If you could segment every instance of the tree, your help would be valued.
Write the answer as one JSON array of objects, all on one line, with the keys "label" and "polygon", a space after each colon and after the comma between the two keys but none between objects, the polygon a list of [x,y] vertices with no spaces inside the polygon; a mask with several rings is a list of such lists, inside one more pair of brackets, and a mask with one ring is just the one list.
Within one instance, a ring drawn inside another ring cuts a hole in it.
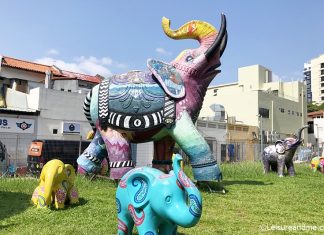
[{"label": "tree", "polygon": [[321,104],[315,103],[317,102],[311,102],[313,103],[308,103],[307,106],[307,112],[310,113],[308,112],[313,112],[321,110],[324,110],[324,102]]}]

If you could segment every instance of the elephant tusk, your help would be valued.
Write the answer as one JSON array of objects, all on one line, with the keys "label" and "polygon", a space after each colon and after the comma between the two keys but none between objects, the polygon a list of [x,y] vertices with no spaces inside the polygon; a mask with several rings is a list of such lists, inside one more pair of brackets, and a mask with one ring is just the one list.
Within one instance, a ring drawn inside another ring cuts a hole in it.
[{"label": "elephant tusk", "polygon": [[[205,53],[207,60],[210,60],[218,49],[221,49],[220,53],[222,54],[224,52],[227,42],[226,17],[223,13],[221,16],[221,27],[218,35],[213,43],[207,50]],[[221,46],[223,43],[223,49]],[[224,42],[223,40],[224,38]]]}]

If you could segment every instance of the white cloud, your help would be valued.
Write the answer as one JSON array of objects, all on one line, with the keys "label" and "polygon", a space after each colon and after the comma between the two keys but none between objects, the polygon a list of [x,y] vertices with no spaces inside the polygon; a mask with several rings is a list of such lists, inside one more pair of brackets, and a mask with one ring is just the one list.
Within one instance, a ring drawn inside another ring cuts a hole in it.
[{"label": "white cloud", "polygon": [[280,81],[288,82],[293,81],[303,81],[303,75],[300,71],[296,71],[285,75],[278,75],[274,73],[272,73],[272,80],[273,82]]},{"label": "white cloud", "polygon": [[160,54],[165,55],[172,55],[172,52],[170,52],[166,50],[163,48],[156,48],[155,51]]},{"label": "white cloud", "polygon": [[95,75],[98,74],[105,77],[112,75],[112,74],[109,68],[107,68],[107,65],[112,65],[113,61],[109,57],[97,58],[93,56],[87,57],[82,56],[77,58],[76,58],[71,62],[67,62],[62,60],[56,59],[49,57],[40,58],[35,60],[35,62],[50,65],[54,65],[63,70],[80,73],[91,75]]},{"label": "white cloud", "polygon": [[276,82],[281,81],[281,78],[279,77],[280,76],[274,73],[272,73],[272,82]]},{"label": "white cloud", "polygon": [[49,55],[58,55],[59,53],[59,51],[55,49],[52,49],[48,50],[46,54]]}]

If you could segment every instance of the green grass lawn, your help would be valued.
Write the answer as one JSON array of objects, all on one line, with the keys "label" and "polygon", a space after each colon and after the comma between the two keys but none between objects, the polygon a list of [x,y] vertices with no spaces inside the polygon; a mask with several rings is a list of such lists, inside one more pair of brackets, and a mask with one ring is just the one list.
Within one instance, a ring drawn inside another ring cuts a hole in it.
[{"label": "green grass lawn", "polygon": [[[297,176],[280,178],[275,174],[263,175],[261,163],[246,163],[225,164],[221,165],[224,177],[222,184],[228,192],[226,194],[210,193],[203,189],[201,190],[203,198],[203,212],[200,222],[194,227],[189,229],[178,228],[179,234],[258,234],[262,233],[273,234],[283,234],[289,231],[263,231],[269,229],[273,226],[322,226],[324,234],[324,202],[324,175],[318,172],[314,173],[310,170],[308,165],[301,164],[296,166]],[[31,195],[38,183],[36,179],[24,178],[0,178],[0,234],[116,234],[117,222],[115,200],[115,186],[112,182],[100,179],[92,181],[78,176],[76,183],[81,198],[79,206],[67,206],[64,210],[36,209],[30,202]],[[291,231],[288,233],[306,234],[305,227],[295,231]],[[309,234],[317,234],[321,231],[308,231]]]}]

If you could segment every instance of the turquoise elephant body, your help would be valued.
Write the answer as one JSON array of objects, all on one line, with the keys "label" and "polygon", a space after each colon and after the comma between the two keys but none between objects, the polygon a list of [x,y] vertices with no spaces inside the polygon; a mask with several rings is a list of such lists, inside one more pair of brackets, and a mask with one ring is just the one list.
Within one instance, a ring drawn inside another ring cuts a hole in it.
[{"label": "turquoise elephant body", "polygon": [[173,165],[174,170],[168,174],[156,169],[147,167],[137,168],[130,171],[121,179],[116,194],[116,199],[118,218],[118,234],[131,234],[135,224],[140,235],[173,234],[177,234],[177,225],[184,227],[192,227],[199,221],[202,211],[202,199],[200,193],[194,184],[185,174],[181,169],[180,165],[182,158],[178,154],[174,156]]}]

